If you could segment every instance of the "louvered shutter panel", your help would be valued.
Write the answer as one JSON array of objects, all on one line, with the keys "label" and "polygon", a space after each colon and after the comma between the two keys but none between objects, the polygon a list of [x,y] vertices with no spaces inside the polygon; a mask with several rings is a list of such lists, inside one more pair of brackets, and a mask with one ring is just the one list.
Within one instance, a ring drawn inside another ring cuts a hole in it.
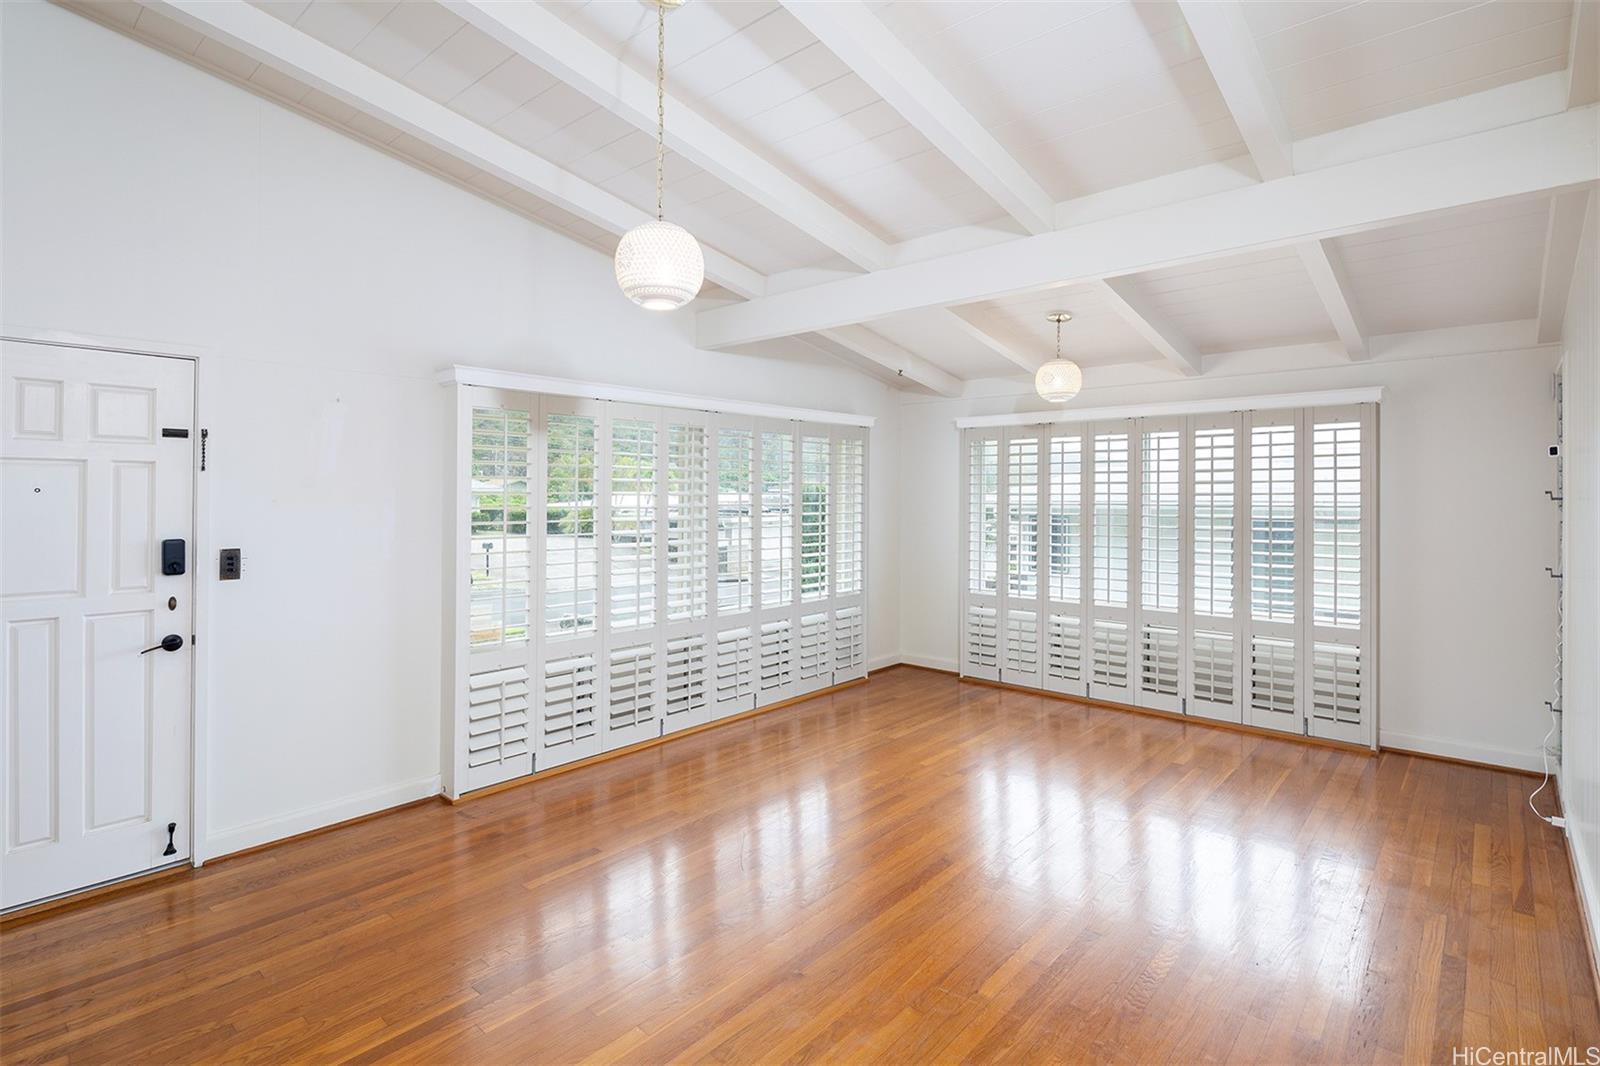
[{"label": "louvered shutter panel", "polygon": [[536,767],[542,770],[601,753],[601,738],[598,720],[599,682],[595,657],[589,653],[548,659],[544,666],[535,758]]},{"label": "louvered shutter panel", "polygon": [[787,617],[762,623],[759,634],[757,706],[764,705],[790,698],[794,695],[795,669],[795,652],[794,625]]},{"label": "louvered shutter panel", "polygon": [[965,571],[962,614],[960,671],[964,675],[998,681],[1000,674],[1000,566],[1003,555],[1001,543],[1001,441],[999,432],[969,430],[965,434],[962,494],[963,499],[962,546]]},{"label": "louvered shutter panel", "polygon": [[1137,682],[1129,659],[1137,602],[1132,593],[1137,581],[1138,496],[1134,476],[1138,460],[1138,434],[1134,422],[1094,425],[1090,433],[1090,487],[1091,519],[1088,534],[1088,548],[1091,559],[1089,601],[1091,667],[1088,694],[1095,698],[1128,703],[1134,702]]},{"label": "louvered shutter panel", "polygon": [[703,724],[710,720],[711,688],[711,669],[708,637],[703,634],[690,634],[668,639],[666,647],[665,705],[662,729],[664,733]]},{"label": "louvered shutter panel", "polygon": [[1046,436],[1046,500],[1043,506],[1047,519],[1045,534],[1047,549],[1045,592],[1044,662],[1043,687],[1054,692],[1077,695],[1087,695],[1087,673],[1084,667],[1084,626],[1085,520],[1084,495],[1087,476],[1083,429],[1075,427],[1054,427]]},{"label": "louvered shutter panel", "polygon": [[832,666],[831,647],[833,634],[832,620],[828,612],[810,612],[800,617],[797,656],[796,695],[802,695],[832,684]]},{"label": "louvered shutter panel", "polygon": [[1002,647],[1000,681],[1038,688],[1042,677],[1041,649],[1043,625],[1042,553],[1048,550],[1041,518],[1047,488],[1041,483],[1046,459],[1043,432],[1035,426],[1010,430],[1005,436],[1002,488],[1004,500],[1003,513],[1004,580],[1001,587]]},{"label": "louvered shutter panel", "polygon": [[482,787],[529,773],[532,769],[532,749],[529,736],[529,709],[528,672],[522,665],[471,674],[468,680],[468,725],[466,790]]},{"label": "louvered shutter panel", "polygon": [[1257,726],[1296,732],[1304,732],[1299,660],[1304,644],[1301,628],[1303,541],[1301,535],[1303,411],[1257,411],[1249,414],[1248,473],[1249,564],[1246,662],[1248,666],[1248,722]]},{"label": "louvered shutter panel", "polygon": [[719,718],[749,710],[755,706],[755,681],[754,640],[752,630],[748,625],[717,632],[715,654],[715,702],[713,717]]},{"label": "louvered shutter panel", "polygon": [[725,422],[717,428],[717,611],[720,618],[749,611],[754,608],[756,538],[754,473],[755,465],[755,431],[751,425]]},{"label": "louvered shutter panel", "polygon": [[1187,608],[1187,566],[1182,547],[1189,511],[1184,490],[1185,446],[1185,422],[1181,419],[1148,419],[1141,421],[1139,454],[1138,605],[1139,658],[1137,704],[1167,711],[1182,710],[1185,658],[1181,631]]},{"label": "louvered shutter panel", "polygon": [[832,557],[830,549],[829,497],[832,490],[831,463],[832,441],[825,431],[821,433],[803,432],[800,438],[799,571],[799,595],[802,603],[817,603],[828,599],[832,590],[829,571]]},{"label": "louvered shutter panel", "polygon": [[1316,736],[1371,745],[1374,741],[1375,687],[1369,680],[1374,649],[1370,626],[1373,539],[1370,520],[1375,508],[1373,443],[1376,427],[1373,407],[1365,406],[1313,409],[1308,416],[1310,445],[1310,581],[1308,731]]},{"label": "louvered shutter panel", "polygon": [[1242,652],[1241,587],[1244,571],[1246,525],[1240,519],[1243,494],[1243,466],[1240,449],[1242,419],[1237,413],[1194,417],[1190,422],[1190,535],[1189,682],[1186,710],[1190,714],[1238,723],[1244,720],[1238,680]]},{"label": "louvered shutter panel", "polygon": [[603,748],[610,750],[661,735],[661,694],[657,670],[656,649],[652,643],[613,648],[609,653],[606,693],[607,708]]},{"label": "louvered shutter panel", "polygon": [[833,667],[832,680],[835,684],[867,676],[864,619],[864,608],[860,606],[838,608],[834,616],[832,663]]}]

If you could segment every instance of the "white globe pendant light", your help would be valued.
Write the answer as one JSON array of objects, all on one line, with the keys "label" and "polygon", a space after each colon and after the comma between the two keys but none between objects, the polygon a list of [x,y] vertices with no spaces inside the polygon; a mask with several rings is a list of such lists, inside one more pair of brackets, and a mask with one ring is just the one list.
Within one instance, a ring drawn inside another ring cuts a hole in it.
[{"label": "white globe pendant light", "polygon": [[697,295],[704,281],[704,257],[698,242],[686,229],[664,220],[662,207],[664,178],[664,22],[667,9],[680,7],[684,0],[646,0],[658,9],[658,140],[656,162],[657,217],[631,229],[621,238],[615,254],[615,275],[621,291],[633,302],[648,310],[672,310],[683,306]]},{"label": "white globe pendant light", "polygon": [[1064,403],[1078,395],[1082,386],[1082,370],[1076,363],[1061,356],[1061,325],[1072,317],[1067,311],[1055,311],[1047,314],[1047,319],[1056,325],[1056,357],[1039,368],[1035,377],[1036,392],[1043,399],[1052,403]]}]

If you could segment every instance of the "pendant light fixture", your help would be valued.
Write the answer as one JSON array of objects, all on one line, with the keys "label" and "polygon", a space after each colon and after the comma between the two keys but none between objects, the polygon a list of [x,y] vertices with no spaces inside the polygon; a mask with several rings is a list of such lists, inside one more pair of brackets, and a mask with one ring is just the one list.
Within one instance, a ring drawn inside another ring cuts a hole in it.
[{"label": "pendant light fixture", "polygon": [[657,217],[633,228],[623,235],[616,250],[614,263],[616,279],[623,293],[636,304],[648,310],[674,310],[689,302],[698,294],[704,279],[704,260],[700,245],[686,229],[664,220],[662,207],[664,178],[664,24],[667,11],[681,6],[684,0],[645,0],[657,10],[658,30],[657,99],[658,137],[656,160]]},{"label": "pendant light fixture", "polygon": [[1074,362],[1062,357],[1061,342],[1061,326],[1072,319],[1071,313],[1059,310],[1047,314],[1047,320],[1054,323],[1056,328],[1056,357],[1040,367],[1035,376],[1036,393],[1043,399],[1052,403],[1063,403],[1072,399],[1080,392],[1082,385],[1082,369]]}]

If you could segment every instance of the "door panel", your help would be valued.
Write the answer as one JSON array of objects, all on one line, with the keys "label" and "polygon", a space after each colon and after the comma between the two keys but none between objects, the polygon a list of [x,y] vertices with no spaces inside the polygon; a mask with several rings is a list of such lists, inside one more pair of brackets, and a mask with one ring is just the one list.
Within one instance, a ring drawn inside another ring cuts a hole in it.
[{"label": "door panel", "polygon": [[[0,422],[0,472],[4,503],[0,590],[6,644],[3,745],[6,776],[0,906],[11,907],[181,860],[189,855],[192,573],[168,575],[160,569],[161,540],[182,538],[193,568],[193,364],[185,360],[6,342]],[[169,633],[183,640],[176,652],[157,647]],[[186,430],[187,436],[163,436],[168,428]],[[169,855],[167,824],[176,823]]]}]

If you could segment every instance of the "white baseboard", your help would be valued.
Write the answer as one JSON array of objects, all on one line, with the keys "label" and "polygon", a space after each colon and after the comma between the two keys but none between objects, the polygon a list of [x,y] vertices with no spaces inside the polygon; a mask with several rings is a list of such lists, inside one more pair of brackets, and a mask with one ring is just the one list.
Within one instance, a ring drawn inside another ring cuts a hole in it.
[{"label": "white baseboard", "polygon": [[1397,733],[1380,728],[1379,745],[1411,751],[1523,770],[1542,771],[1544,764],[1538,751],[1514,751],[1444,738]]},{"label": "white baseboard", "polygon": [[431,776],[388,786],[210,834],[195,846],[195,865],[236,852],[439,794],[441,790],[440,775]]},{"label": "white baseboard", "polygon": [[874,664],[874,669],[880,669],[891,665],[904,664],[951,672],[957,672],[957,663],[953,660],[909,654],[900,654],[884,657],[880,664]]},{"label": "white baseboard", "polygon": [[1565,829],[1567,848],[1576,874],[1578,902],[1586,918],[1585,927],[1590,935],[1590,946],[1591,956],[1600,970],[1600,885],[1593,862],[1597,857],[1589,856],[1581,845],[1581,839],[1569,821]]}]

